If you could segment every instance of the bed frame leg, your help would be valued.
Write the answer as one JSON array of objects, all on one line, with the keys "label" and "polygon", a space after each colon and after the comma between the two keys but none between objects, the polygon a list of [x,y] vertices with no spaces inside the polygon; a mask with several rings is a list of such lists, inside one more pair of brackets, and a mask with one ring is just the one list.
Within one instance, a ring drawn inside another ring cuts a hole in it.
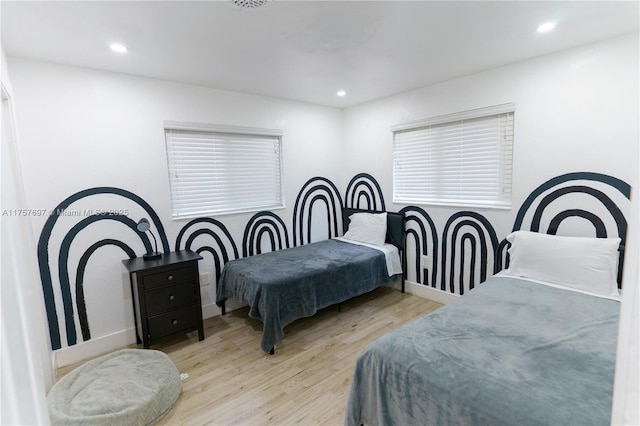
[{"label": "bed frame leg", "polygon": [[[407,268],[406,267],[407,263],[406,256],[406,251],[404,248],[402,251],[401,262],[402,260],[403,271],[401,275],[401,292],[405,294],[405,276]],[[403,248],[405,243],[403,239]]]},{"label": "bed frame leg", "polygon": [[221,308],[221,315],[225,315],[226,313],[226,300],[224,301],[222,301],[220,306]]},{"label": "bed frame leg", "polygon": [[338,312],[341,313],[341,304],[339,303],[337,304],[338,308]]},{"label": "bed frame leg", "polygon": [[269,350],[269,355],[274,355],[275,351],[275,347],[276,346],[272,347],[270,351]]}]

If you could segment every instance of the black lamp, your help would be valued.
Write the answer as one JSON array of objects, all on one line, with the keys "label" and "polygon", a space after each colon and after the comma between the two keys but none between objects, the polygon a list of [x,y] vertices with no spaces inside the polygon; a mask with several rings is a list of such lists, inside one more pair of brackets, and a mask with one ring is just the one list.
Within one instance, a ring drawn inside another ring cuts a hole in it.
[{"label": "black lamp", "polygon": [[155,252],[149,252],[143,255],[143,260],[152,260],[157,259],[161,257],[161,253],[157,251],[157,241],[153,233],[150,229],[150,224],[147,218],[141,218],[137,224],[137,230],[142,233],[149,232],[153,238],[154,242],[154,246]]}]

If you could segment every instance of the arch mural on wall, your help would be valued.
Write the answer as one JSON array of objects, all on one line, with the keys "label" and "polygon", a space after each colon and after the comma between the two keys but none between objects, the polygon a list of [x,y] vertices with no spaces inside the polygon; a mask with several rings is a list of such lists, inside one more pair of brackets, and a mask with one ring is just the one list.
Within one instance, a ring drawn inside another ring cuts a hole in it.
[{"label": "arch mural on wall", "polygon": [[[84,275],[88,261],[95,251],[102,247],[110,245],[116,246],[122,249],[129,258],[136,257],[135,251],[128,245],[120,240],[110,239],[103,239],[91,245],[81,256],[77,266],[75,287],[76,299],[76,307],[81,328],[83,341],[91,340],[91,336],[84,294]],[[150,241],[148,245],[146,248],[151,248]]]},{"label": "arch mural on wall", "polygon": [[176,239],[175,246],[175,250],[191,250],[199,254],[208,253],[212,256],[214,268],[213,274],[217,285],[224,265],[230,260],[238,259],[239,255],[237,247],[231,235],[223,223],[213,218],[197,218],[192,220],[182,227]]},{"label": "arch mural on wall", "polygon": [[308,180],[299,191],[295,203],[293,213],[293,246],[308,244],[311,240],[312,221],[314,208],[322,208],[323,205],[326,210],[327,218],[327,238],[332,238],[341,235],[342,213],[342,199],[336,186],[329,180],[323,177],[315,177]]},{"label": "arch mural on wall", "polygon": [[486,218],[478,213],[470,211],[462,211],[452,215],[447,222],[443,231],[442,246],[441,290],[456,294],[463,295],[466,289],[471,291],[476,285],[485,281],[487,277],[494,274],[494,254],[498,244],[496,233],[493,227]]},{"label": "arch mural on wall", "polygon": [[508,267],[508,253],[507,251],[510,245],[506,239],[502,239],[497,246],[494,261],[494,271],[498,272]]},{"label": "arch mural on wall", "polygon": [[[146,249],[150,250],[151,244],[147,235],[137,231],[135,221],[127,216],[117,213],[118,210],[112,210],[114,203],[104,209],[103,213],[88,214],[92,211],[87,210],[86,214],[76,216],[67,214],[67,210],[75,203],[93,196],[106,195],[124,198],[126,202],[130,202],[141,208],[150,219],[160,237],[162,248],[165,252],[169,252],[169,245],[162,225],[156,213],[147,202],[135,194],[120,188],[108,187],[97,187],[78,192],[70,196],[57,205],[46,220],[39,238],[37,248],[38,262],[48,323],[52,349],[60,349],[62,345],[58,313],[51,271],[50,256],[50,238],[58,222],[61,217],[73,219],[83,217],[69,231],[62,240],[60,247],[56,247],[59,251],[57,262],[58,270],[58,281],[61,299],[67,346],[71,346],[77,344],[77,336],[72,291],[70,284],[68,262],[69,250],[75,238],[82,230],[103,220],[112,220],[122,223],[139,238]],[[100,245],[92,250],[93,245],[82,254],[83,265],[79,262],[80,282],[76,276],[75,292],[80,288],[80,307],[83,311],[80,321],[83,336],[90,336],[89,325],[84,308],[84,287],[83,283],[85,268],[90,256],[100,247],[104,245],[115,245],[121,248],[129,255],[126,244],[120,240],[110,239],[111,242]]]},{"label": "arch mural on wall", "polygon": [[386,210],[383,193],[376,179],[368,173],[359,173],[352,178],[347,187],[345,195],[345,207],[363,209],[367,210],[382,211]]},{"label": "arch mural on wall", "polygon": [[[409,271],[415,271],[415,282],[436,288],[438,257],[438,237],[434,222],[425,210],[416,206],[408,206],[399,211],[405,214],[405,247],[408,247],[408,242],[413,240],[414,250],[411,254],[408,249],[405,249],[405,265],[403,266],[405,279],[410,279]],[[422,256],[427,256],[431,259],[430,268],[422,264]]]},{"label": "arch mural on wall", "polygon": [[286,226],[280,217],[269,211],[261,211],[252,216],[245,228],[243,240],[243,257],[251,256],[262,253],[262,239],[265,235],[268,236],[271,244],[271,251],[279,250],[290,247],[288,232]]},{"label": "arch mural on wall", "polygon": [[[571,224],[575,228],[580,224],[584,228],[590,229],[594,237],[604,238],[613,236],[622,238],[617,281],[621,288],[627,227],[627,222],[620,206],[625,205],[630,199],[631,188],[629,184],[615,177],[603,174],[590,172],[575,172],[554,177],[536,188],[527,198],[519,209],[514,222],[513,230],[526,230],[554,235],[561,231],[560,235],[571,235]],[[508,267],[508,255],[504,255],[504,266]],[[505,243],[504,252],[509,248]]]},{"label": "arch mural on wall", "polygon": [[[152,207],[136,194],[115,187],[97,187],[75,193],[59,204],[45,222],[38,241],[37,255],[52,348],[59,349],[63,346],[61,324],[64,328],[65,344],[69,347],[78,343],[78,326],[83,342],[92,339],[85,297],[85,277],[88,266],[95,253],[108,246],[118,247],[129,258],[137,256],[136,249],[153,250],[148,235],[137,231],[136,222],[131,216],[107,211],[69,218],[65,211],[89,200],[113,207],[123,202],[149,219],[159,237],[162,252],[170,251],[164,228]],[[436,288],[440,279],[440,290],[461,295],[508,265],[507,240],[498,241],[494,228],[483,215],[470,211],[457,212],[448,219],[439,242],[435,224],[426,210],[416,206],[409,206],[400,210],[406,217],[405,235],[411,250],[405,250],[405,278],[414,277],[418,284]],[[630,200],[630,185],[609,175],[578,171],[553,178],[534,189],[518,211],[512,228],[565,235],[576,225],[587,226],[595,236],[619,236],[625,246],[627,223],[620,207]],[[341,234],[343,201],[336,186],[327,178],[315,177],[308,180],[299,191],[293,210],[293,246],[311,243],[313,229],[319,226],[311,219],[316,208],[326,214],[327,239]],[[238,247],[223,222],[211,218],[197,218],[184,225],[176,238],[175,250],[190,249],[200,254],[209,253],[213,258],[215,279],[217,283],[225,263],[239,257]],[[277,250],[290,247],[288,231],[284,221],[272,212],[264,211],[255,214],[246,224],[242,241],[243,257],[261,253],[264,245]],[[385,210],[384,198],[379,185],[371,175],[361,173],[352,178],[346,190],[344,204],[348,207],[372,210]],[[113,228],[101,227],[95,229],[110,234],[92,243],[86,243],[86,238],[75,238],[84,232],[107,222],[123,228],[124,232],[117,231],[119,238],[113,237]],[[624,256],[621,251],[618,281],[620,286]],[[79,256],[75,268],[70,261],[70,252]],[[51,246],[51,239],[54,234],[61,245]],[[593,204],[599,207],[594,214]],[[88,244],[85,250],[79,244]]]}]

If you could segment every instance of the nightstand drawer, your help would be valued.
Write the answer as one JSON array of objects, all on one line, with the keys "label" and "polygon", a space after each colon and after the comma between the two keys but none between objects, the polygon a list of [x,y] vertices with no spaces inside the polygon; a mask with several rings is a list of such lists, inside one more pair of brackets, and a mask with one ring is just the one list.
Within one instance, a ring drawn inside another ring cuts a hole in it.
[{"label": "nightstand drawer", "polygon": [[199,309],[194,305],[189,305],[182,308],[159,315],[148,317],[148,330],[151,340],[157,339],[166,336],[185,330],[191,330],[198,327],[198,323]]},{"label": "nightstand drawer", "polygon": [[181,281],[194,279],[192,267],[187,267],[183,268],[175,269],[160,273],[148,275],[144,277],[144,288],[147,289],[164,285],[172,284]]},{"label": "nightstand drawer", "polygon": [[184,283],[167,287],[163,287],[146,292],[145,297],[146,301],[147,315],[154,315],[187,304],[192,303],[196,300],[196,296],[193,284],[191,283]]}]

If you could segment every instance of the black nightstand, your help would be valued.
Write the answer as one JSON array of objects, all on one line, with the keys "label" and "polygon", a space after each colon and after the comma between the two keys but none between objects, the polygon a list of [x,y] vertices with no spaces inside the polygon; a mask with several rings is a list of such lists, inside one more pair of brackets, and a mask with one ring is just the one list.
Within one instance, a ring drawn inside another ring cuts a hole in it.
[{"label": "black nightstand", "polygon": [[140,335],[145,349],[158,340],[177,334],[197,330],[200,341],[204,339],[204,334],[199,280],[198,261],[203,258],[195,252],[183,250],[169,253],[163,253],[159,259],[151,260],[145,260],[141,257],[122,260],[130,275],[134,305],[137,341],[141,344]]}]

